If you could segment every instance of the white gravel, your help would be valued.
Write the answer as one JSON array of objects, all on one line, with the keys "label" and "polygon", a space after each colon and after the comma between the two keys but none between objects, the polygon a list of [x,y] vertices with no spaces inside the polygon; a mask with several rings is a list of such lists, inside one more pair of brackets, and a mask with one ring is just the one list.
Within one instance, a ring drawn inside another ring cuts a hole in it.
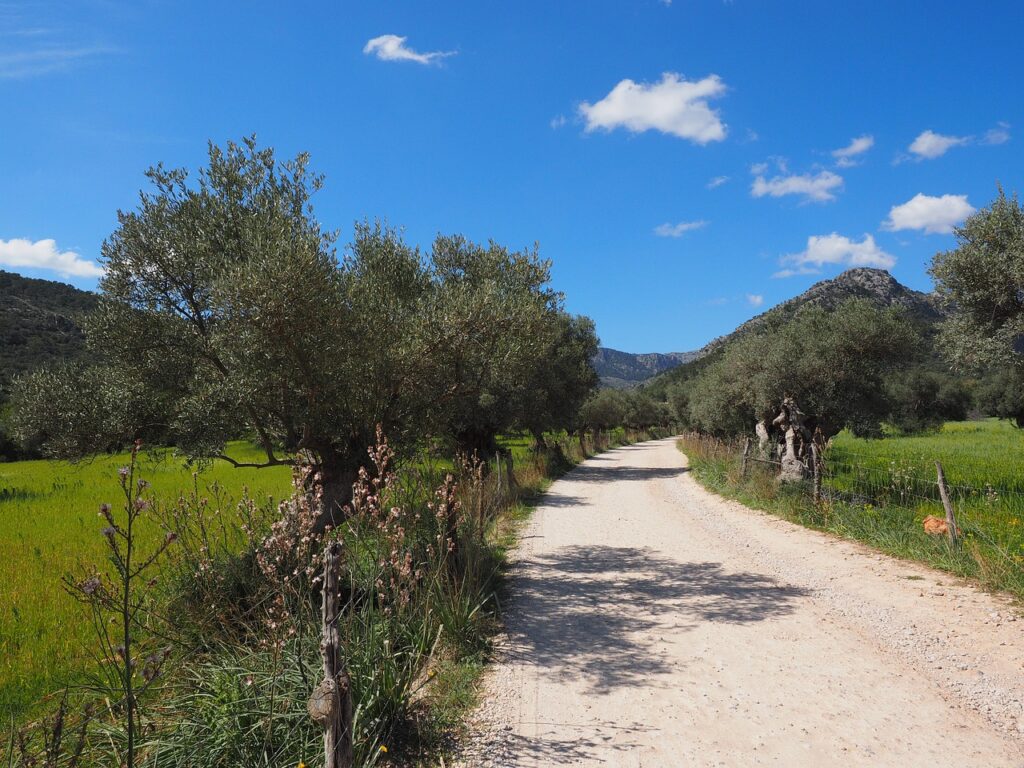
[{"label": "white gravel", "polygon": [[459,760],[466,766],[608,765],[613,766],[1024,766],[1024,623],[1007,599],[985,594],[955,578],[796,526],[706,492],[684,471],[685,459],[669,439],[614,450],[590,460],[554,484],[523,533],[510,586],[512,601],[506,608],[506,633],[488,678],[485,703],[473,721],[473,734]]}]

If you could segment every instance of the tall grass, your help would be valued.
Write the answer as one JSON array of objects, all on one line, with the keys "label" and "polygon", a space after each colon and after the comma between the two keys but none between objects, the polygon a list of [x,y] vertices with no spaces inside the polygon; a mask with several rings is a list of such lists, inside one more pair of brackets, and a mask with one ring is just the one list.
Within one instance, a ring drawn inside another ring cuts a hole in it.
[{"label": "tall grass", "polygon": [[[889,437],[875,441],[860,440],[844,433],[836,437],[827,451],[822,501],[814,504],[809,483],[781,484],[776,481],[777,467],[751,462],[745,477],[741,471],[741,445],[689,434],[679,441],[680,450],[687,454],[695,478],[711,490],[798,523],[863,542],[891,555],[921,562],[977,581],[984,587],[1024,598],[1024,497],[1008,466],[1024,447],[1024,436],[999,422],[950,423],[937,434],[913,437]],[[951,483],[951,495],[963,538],[955,547],[946,538],[926,535],[921,522],[927,514],[945,518],[936,483],[934,460],[940,460]]]}]

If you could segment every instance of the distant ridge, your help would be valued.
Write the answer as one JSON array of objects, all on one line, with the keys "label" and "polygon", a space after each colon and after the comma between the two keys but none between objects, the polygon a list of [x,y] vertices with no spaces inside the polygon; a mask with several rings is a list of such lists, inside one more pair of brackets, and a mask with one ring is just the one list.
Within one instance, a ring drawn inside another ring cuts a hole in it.
[{"label": "distant ridge", "polygon": [[602,386],[619,389],[625,389],[633,387],[652,377],[692,360],[699,353],[693,352],[669,353],[628,353],[601,346],[592,360],[595,369],[600,377]]}]

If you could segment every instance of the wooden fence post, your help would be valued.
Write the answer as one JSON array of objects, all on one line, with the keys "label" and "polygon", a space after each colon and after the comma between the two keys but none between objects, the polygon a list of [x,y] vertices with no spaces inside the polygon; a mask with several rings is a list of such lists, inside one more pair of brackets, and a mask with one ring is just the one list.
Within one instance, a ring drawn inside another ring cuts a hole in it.
[{"label": "wooden fence post", "polygon": [[822,470],[820,453],[817,443],[812,440],[811,443],[812,467],[813,485],[813,500],[816,505],[820,503],[821,499],[822,477]]},{"label": "wooden fence post", "polygon": [[951,542],[955,545],[959,539],[959,532],[955,518],[954,509],[949,497],[948,490],[942,466],[940,461],[936,461],[937,477],[937,481],[943,506],[945,510],[948,534]]},{"label": "wooden fence post", "polygon": [[741,472],[741,476],[744,480],[747,475],[748,462],[751,446],[751,440],[748,436],[746,440],[742,456]]},{"label": "wooden fence post", "polygon": [[495,456],[496,466],[496,471],[497,493],[499,499],[502,499],[502,459],[501,452],[497,451]]},{"label": "wooden fence post", "polygon": [[353,720],[353,709],[350,680],[342,659],[339,625],[339,579],[341,560],[341,543],[333,540],[324,552],[324,568],[322,588],[322,630],[321,651],[323,662],[324,679],[313,692],[307,705],[310,716],[324,728],[325,768],[352,768],[354,763],[352,732]]}]

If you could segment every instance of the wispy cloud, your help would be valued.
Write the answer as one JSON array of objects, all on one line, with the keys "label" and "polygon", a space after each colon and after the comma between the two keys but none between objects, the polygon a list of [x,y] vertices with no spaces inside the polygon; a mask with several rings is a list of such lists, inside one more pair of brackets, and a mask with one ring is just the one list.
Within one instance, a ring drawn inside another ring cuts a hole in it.
[{"label": "wispy cloud", "polygon": [[406,45],[407,37],[391,34],[387,34],[373,38],[366,43],[363,49],[364,54],[375,55],[378,59],[386,61],[408,61],[426,65],[438,63],[445,58],[455,55],[455,51],[437,51],[422,53],[417,51]]},{"label": "wispy cloud", "polygon": [[659,236],[676,238],[681,237],[684,233],[702,228],[707,226],[708,222],[703,220],[697,220],[688,222],[680,222],[675,224],[667,223],[662,224],[654,228],[654,233]]},{"label": "wispy cloud", "polygon": [[723,176],[717,176],[709,180],[706,185],[706,189],[714,189],[719,187],[725,184],[730,180],[729,176],[721,175]]},{"label": "wispy cloud", "polygon": [[0,53],[0,79],[24,79],[64,71],[84,61],[114,51],[110,48],[97,46],[73,47],[63,47],[47,45],[23,50],[17,50]]},{"label": "wispy cloud", "polygon": [[1011,138],[1009,129],[1010,127],[1009,123],[1003,122],[999,122],[997,126],[985,132],[979,142],[986,145],[999,145],[1008,142]]},{"label": "wispy cloud", "polygon": [[674,73],[665,73],[657,83],[637,83],[627,78],[618,83],[607,96],[593,104],[586,102],[580,103],[579,112],[584,119],[587,131],[603,130],[610,131],[620,128],[636,133],[653,130],[688,140],[700,145],[723,140],[727,130],[717,110],[710,107],[709,100],[723,96],[727,89],[723,81],[716,75],[710,75],[698,81],[689,81]]},{"label": "wispy cloud", "polygon": [[746,299],[749,305],[756,308],[762,306],[764,302],[764,296],[760,294],[746,294]]},{"label": "wispy cloud", "polygon": [[775,273],[773,277],[782,278],[803,274],[818,274],[824,265],[835,265],[847,267],[872,267],[888,269],[895,265],[896,259],[878,246],[871,235],[865,234],[859,243],[835,232],[828,235],[808,237],[806,250],[799,253],[783,256],[779,261],[785,268]]},{"label": "wispy cloud", "polygon": [[809,173],[785,176],[776,176],[769,179],[762,174],[768,169],[764,164],[752,167],[752,172],[758,174],[752,183],[751,195],[758,198],[766,196],[777,197],[792,195],[803,197],[805,202],[827,202],[835,200],[834,191],[839,189],[843,184],[843,178],[830,171],[822,171],[813,175]]},{"label": "wispy cloud", "polygon": [[882,228],[890,231],[919,230],[927,234],[947,234],[953,231],[953,227],[975,212],[975,208],[969,204],[966,195],[954,195],[930,196],[919,193],[906,203],[892,207],[888,219],[882,224]]},{"label": "wispy cloud", "polygon": [[551,119],[549,124],[552,129],[556,130],[566,125],[568,121],[565,115],[560,114],[555,117]]},{"label": "wispy cloud", "polygon": [[33,242],[29,240],[16,238],[9,240],[0,240],[0,266],[35,269],[55,272],[66,277],[74,276],[78,277],[97,278],[103,276],[103,270],[99,265],[82,257],[78,253],[71,251],[60,251],[53,239],[46,239]]},{"label": "wispy cloud", "polygon": [[831,154],[836,160],[838,166],[844,168],[854,166],[858,164],[858,157],[869,150],[874,144],[874,138],[870,135],[866,134],[855,138],[846,146],[832,151]]}]

